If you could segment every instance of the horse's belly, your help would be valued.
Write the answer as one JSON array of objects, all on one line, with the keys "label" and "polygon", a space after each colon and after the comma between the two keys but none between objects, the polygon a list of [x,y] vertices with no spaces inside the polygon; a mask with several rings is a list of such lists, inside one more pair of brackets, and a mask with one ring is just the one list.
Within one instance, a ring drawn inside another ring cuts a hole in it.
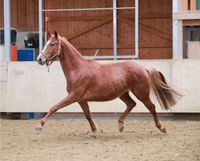
[{"label": "horse's belly", "polygon": [[128,91],[130,89],[123,87],[116,86],[113,86],[106,88],[107,87],[97,88],[86,91],[85,95],[83,97],[84,100],[91,101],[107,101],[112,100],[120,96],[124,93]]},{"label": "horse's belly", "polygon": [[119,97],[119,95],[113,94],[105,94],[107,95],[101,94],[87,94],[83,96],[82,99],[88,101],[109,101],[114,99],[118,97]]}]

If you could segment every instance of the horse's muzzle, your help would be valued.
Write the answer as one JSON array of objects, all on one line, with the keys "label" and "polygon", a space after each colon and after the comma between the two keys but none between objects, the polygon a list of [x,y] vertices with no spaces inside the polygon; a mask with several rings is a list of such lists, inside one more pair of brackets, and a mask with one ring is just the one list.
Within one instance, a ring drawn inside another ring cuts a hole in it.
[{"label": "horse's muzzle", "polygon": [[41,58],[40,58],[37,60],[40,65],[44,65],[46,62],[44,60],[43,62]]},{"label": "horse's muzzle", "polygon": [[40,65],[44,65],[46,62],[46,60],[44,56],[40,53],[37,58],[37,60]]}]

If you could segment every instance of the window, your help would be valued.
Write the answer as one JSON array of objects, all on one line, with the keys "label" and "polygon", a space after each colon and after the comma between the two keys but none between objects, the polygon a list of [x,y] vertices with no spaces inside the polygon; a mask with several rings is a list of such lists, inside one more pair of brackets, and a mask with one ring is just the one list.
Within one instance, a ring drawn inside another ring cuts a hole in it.
[{"label": "window", "polygon": [[[184,27],[183,28],[183,58],[187,59],[189,57],[188,53],[189,55],[188,50],[188,46],[189,42],[191,44],[193,42],[199,44],[197,45],[198,47],[199,48],[195,49],[199,51],[200,31],[200,26],[190,27],[191,26],[186,26]],[[198,53],[197,51],[196,53]]]},{"label": "window", "polygon": [[196,0],[196,10],[200,10],[200,0]]}]

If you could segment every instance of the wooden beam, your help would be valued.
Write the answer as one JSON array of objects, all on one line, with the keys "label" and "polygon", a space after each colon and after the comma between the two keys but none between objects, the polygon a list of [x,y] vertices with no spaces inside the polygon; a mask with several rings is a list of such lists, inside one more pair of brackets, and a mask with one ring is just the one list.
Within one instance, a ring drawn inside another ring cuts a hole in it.
[{"label": "wooden beam", "polygon": [[[57,17],[59,16],[53,17],[50,16],[46,17],[46,22],[50,22],[63,21],[93,21],[104,20],[106,17],[111,16],[113,15],[111,14],[105,14],[103,15],[93,15],[87,16],[83,15],[77,16],[63,16]],[[153,13],[149,14],[144,14],[140,15],[139,19],[159,19],[168,18],[172,18],[172,13]],[[120,12],[119,12],[118,16],[123,16],[131,18],[135,17],[134,16],[134,14],[120,14]]]},{"label": "wooden beam", "polygon": [[113,15],[111,14],[105,14],[103,15],[93,15],[87,16],[83,15],[77,16],[68,16],[52,17],[46,17],[46,22],[50,22],[63,21],[93,21],[104,20],[108,17],[110,17]]},{"label": "wooden beam", "polygon": [[[140,13],[139,18],[140,19],[170,19],[172,18],[172,14],[171,12],[167,13],[169,12],[164,13],[162,12],[158,12],[156,13],[149,13],[151,14],[147,13]],[[123,16],[127,18],[131,18],[131,19],[135,18],[134,13],[132,14],[128,14],[120,13],[120,11],[118,11],[118,16]]]},{"label": "wooden beam", "polygon": [[143,30],[152,34],[153,34],[158,37],[165,39],[169,41],[172,41],[172,35],[159,30],[147,25],[140,23],[139,22],[139,27]]},{"label": "wooden beam", "polygon": [[[78,49],[83,50],[88,50],[86,49],[91,50],[95,50],[99,49],[100,52],[102,48],[103,49],[113,49],[113,47],[109,47],[97,46],[92,46],[88,44],[87,46],[89,47],[78,47]],[[159,48],[157,49],[162,48],[172,48],[172,46],[140,46],[140,48],[145,48],[143,49],[150,48],[152,49],[153,48]],[[120,49],[133,49],[136,47],[134,46],[130,47],[132,46],[121,46],[117,48]],[[81,44],[79,44],[82,46],[85,46]]]},{"label": "wooden beam", "polygon": [[200,19],[198,20],[184,20],[183,22],[183,26],[200,26]]},{"label": "wooden beam", "polygon": [[112,17],[108,17],[103,21],[97,22],[91,25],[92,26],[87,26],[81,29],[80,31],[73,34],[69,36],[69,40],[72,40],[80,36],[93,30],[106,24],[111,22],[112,21]]},{"label": "wooden beam", "polygon": [[[78,44],[77,45],[75,40],[73,43],[73,45],[74,45],[79,49],[92,49],[94,50],[101,49],[99,50],[104,49],[113,49],[113,44],[103,44],[100,42],[97,44],[85,42],[81,42]],[[141,48],[172,48],[172,44],[165,45],[159,44],[153,44],[153,46],[150,42],[145,44],[141,42],[139,46]],[[118,49],[133,49],[135,48],[134,43],[130,44],[128,44],[121,42],[123,43],[118,44]]]},{"label": "wooden beam", "polygon": [[[4,7],[3,0],[0,0],[0,28],[3,28],[4,26]],[[12,3],[11,2],[11,4],[12,4]]]},{"label": "wooden beam", "polygon": [[[165,32],[159,30],[147,25],[145,25],[141,23],[139,23],[139,28],[144,31],[152,34],[158,37],[165,39],[169,41],[172,41],[172,36],[170,34],[164,33]],[[134,21],[132,19],[128,19],[126,16],[126,18],[118,16],[118,20],[126,23],[131,26],[134,26]]]}]

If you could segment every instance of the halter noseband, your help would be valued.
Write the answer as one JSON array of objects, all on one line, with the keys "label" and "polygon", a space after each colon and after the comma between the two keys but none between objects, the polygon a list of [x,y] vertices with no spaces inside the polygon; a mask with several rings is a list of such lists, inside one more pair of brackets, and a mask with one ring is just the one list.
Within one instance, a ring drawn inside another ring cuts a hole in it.
[{"label": "halter noseband", "polygon": [[[58,43],[59,41],[58,46],[58,48],[57,53],[50,58],[48,58],[43,54],[41,54],[45,57],[46,61],[46,66],[48,67],[54,62],[55,58],[58,59],[59,59],[59,57],[61,53],[61,41],[58,37]],[[48,70],[49,72],[49,67]]]}]

